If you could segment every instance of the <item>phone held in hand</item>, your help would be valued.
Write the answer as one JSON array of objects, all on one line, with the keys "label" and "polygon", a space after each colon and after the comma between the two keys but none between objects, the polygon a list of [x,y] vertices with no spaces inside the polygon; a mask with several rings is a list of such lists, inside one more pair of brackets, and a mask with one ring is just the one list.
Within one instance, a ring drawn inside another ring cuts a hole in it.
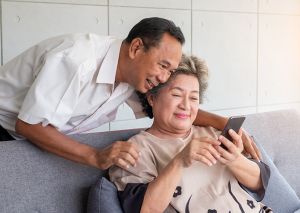
[{"label": "phone held in hand", "polygon": [[[233,117],[229,117],[228,121],[225,126],[221,134],[223,136],[228,139],[228,140],[232,142],[233,140],[231,136],[230,136],[228,131],[231,129],[238,133],[238,132],[242,125],[245,119],[245,117],[243,116],[231,116]],[[227,147],[225,145],[221,144],[220,146],[225,149],[227,150]]]}]

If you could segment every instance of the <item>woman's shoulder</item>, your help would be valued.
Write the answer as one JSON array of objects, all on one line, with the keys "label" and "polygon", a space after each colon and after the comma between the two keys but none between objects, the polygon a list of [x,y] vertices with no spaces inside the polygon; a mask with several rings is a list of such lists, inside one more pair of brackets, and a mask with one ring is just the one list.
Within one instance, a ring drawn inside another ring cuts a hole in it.
[{"label": "woman's shoulder", "polygon": [[149,137],[148,133],[146,131],[142,130],[140,132],[128,139],[128,142],[135,143],[133,144],[144,145],[148,143],[144,143],[150,140]]}]

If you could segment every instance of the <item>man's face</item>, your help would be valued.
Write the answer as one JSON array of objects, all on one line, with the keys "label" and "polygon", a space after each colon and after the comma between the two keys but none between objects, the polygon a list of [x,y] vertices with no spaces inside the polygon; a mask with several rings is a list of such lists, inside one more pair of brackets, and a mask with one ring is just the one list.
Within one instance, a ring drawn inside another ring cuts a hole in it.
[{"label": "man's face", "polygon": [[152,88],[160,83],[163,83],[167,81],[172,71],[177,68],[182,56],[182,47],[179,41],[178,41],[173,37],[166,33],[163,36],[160,43],[157,47],[151,47],[146,51],[142,48],[138,50],[133,60],[134,65],[134,69],[132,70],[132,74],[128,79],[128,83],[132,85],[134,88],[140,92],[145,93]]}]

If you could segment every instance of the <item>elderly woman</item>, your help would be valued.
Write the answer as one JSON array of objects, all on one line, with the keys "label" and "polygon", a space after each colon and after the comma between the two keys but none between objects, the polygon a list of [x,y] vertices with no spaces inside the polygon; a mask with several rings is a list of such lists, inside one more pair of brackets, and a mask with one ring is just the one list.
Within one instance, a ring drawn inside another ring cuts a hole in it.
[{"label": "elderly woman", "polygon": [[[211,127],[200,127],[192,125],[197,113],[202,98],[203,92],[207,86],[207,67],[199,58],[183,56],[181,64],[166,83],[149,91],[146,95],[143,102],[145,111],[150,117],[154,117],[152,127],[132,137],[129,141],[138,145],[141,151],[139,159],[134,167],[129,167],[125,170],[118,167],[111,168],[109,173],[111,181],[117,186],[123,208],[125,212],[205,212],[213,213],[218,212],[265,212],[265,207],[257,201],[262,200],[270,175],[268,166],[263,163],[248,159],[242,154],[243,144],[241,137],[241,130],[238,134],[232,130],[228,131],[233,139],[232,142],[221,136],[217,130]],[[227,150],[221,147],[221,143],[226,146]]]}]

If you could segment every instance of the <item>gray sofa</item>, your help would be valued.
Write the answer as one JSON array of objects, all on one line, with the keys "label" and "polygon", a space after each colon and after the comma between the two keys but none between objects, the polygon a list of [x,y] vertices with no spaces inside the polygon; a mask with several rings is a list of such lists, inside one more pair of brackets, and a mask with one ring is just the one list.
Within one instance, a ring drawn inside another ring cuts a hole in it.
[{"label": "gray sofa", "polygon": [[[102,171],[82,165],[77,164],[53,155],[47,152],[42,150],[26,141],[11,141],[7,142],[0,142],[0,213],[59,213],[68,212],[73,213],[86,212],[87,199],[90,186],[100,177],[106,174]],[[264,159],[271,164],[272,174],[270,181],[270,186],[263,201],[273,208],[274,212],[287,213],[296,211],[300,206],[300,162],[300,112],[293,110],[280,111],[263,113],[248,115],[244,125],[245,129],[256,137],[257,141],[265,150],[269,154],[270,158]],[[84,143],[100,148],[108,145],[115,140],[124,140],[139,131],[138,129],[131,130],[71,136]],[[277,167],[280,172],[276,171]]]}]

